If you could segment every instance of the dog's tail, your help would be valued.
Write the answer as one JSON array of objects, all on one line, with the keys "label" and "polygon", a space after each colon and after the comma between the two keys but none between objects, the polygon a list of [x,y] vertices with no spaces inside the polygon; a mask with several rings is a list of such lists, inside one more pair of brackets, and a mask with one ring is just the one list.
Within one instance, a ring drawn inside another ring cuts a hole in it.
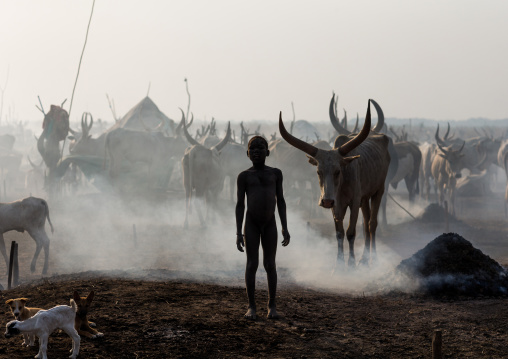
[{"label": "dog's tail", "polygon": [[73,300],[75,299],[70,299],[70,305],[73,309],[76,313],[77,311],[77,305],[75,301]]}]

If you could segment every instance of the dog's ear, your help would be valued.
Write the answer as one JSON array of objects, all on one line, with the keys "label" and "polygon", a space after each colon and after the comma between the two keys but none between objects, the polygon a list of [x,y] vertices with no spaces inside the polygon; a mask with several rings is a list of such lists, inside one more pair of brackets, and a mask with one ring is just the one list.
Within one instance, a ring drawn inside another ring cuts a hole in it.
[{"label": "dog's ear", "polygon": [[94,297],[94,291],[92,290],[87,297],[87,299],[86,299],[88,303],[91,303]]},{"label": "dog's ear", "polygon": [[73,296],[74,300],[78,303],[81,299],[77,291],[74,291]]},{"label": "dog's ear", "polygon": [[24,306],[28,300],[27,298],[20,298],[19,300]]},{"label": "dog's ear", "polygon": [[5,304],[10,305],[10,303],[11,303],[15,300],[11,299],[8,299],[5,303]]}]

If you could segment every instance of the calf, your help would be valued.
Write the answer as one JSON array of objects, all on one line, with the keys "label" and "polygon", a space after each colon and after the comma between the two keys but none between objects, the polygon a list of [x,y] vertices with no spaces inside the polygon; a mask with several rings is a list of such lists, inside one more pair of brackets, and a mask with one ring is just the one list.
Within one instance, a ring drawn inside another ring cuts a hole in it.
[{"label": "calf", "polygon": [[20,232],[27,231],[29,235],[33,238],[36,243],[36,250],[30,268],[32,273],[35,272],[35,267],[38,256],[43,247],[45,258],[42,274],[46,274],[48,269],[49,249],[50,241],[45,231],[45,223],[46,217],[53,233],[54,229],[49,216],[49,209],[47,203],[44,199],[33,197],[29,197],[17,201],[6,203],[0,203],[0,250],[8,267],[9,263],[9,259],[6,252],[6,248],[3,233],[13,230]]}]

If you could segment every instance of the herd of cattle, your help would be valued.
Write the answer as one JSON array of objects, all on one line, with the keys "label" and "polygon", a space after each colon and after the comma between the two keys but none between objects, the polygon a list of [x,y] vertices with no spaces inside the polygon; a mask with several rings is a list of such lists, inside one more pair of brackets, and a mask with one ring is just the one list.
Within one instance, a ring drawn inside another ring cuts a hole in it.
[{"label": "herd of cattle", "polygon": [[[486,194],[497,170],[495,166],[501,167],[508,177],[508,141],[505,133],[496,136],[487,129],[458,128],[450,135],[450,124],[442,136],[438,125],[431,137],[423,127],[407,132],[404,127],[399,132],[385,124],[383,111],[376,101],[369,100],[367,113],[362,129],[358,131],[358,116],[353,131],[348,130],[346,111],[342,120],[337,117],[337,99],[333,94],[328,110],[332,133],[327,140],[321,140],[313,124],[305,123],[311,130],[304,136],[296,136],[294,118],[289,131],[285,127],[281,115],[279,119],[279,136],[270,135],[268,165],[280,168],[283,172],[285,189],[297,194],[312,193],[319,206],[332,210],[338,244],[338,261],[344,261],[343,244],[345,236],[349,243],[349,266],[355,263],[354,244],[360,208],[363,216],[366,245],[360,263],[368,263],[375,254],[375,238],[379,210],[382,224],[387,224],[387,193],[404,179],[410,203],[419,197],[425,200],[434,199],[443,206],[446,200],[450,214],[455,214],[455,198],[457,193],[477,190]],[[177,124],[158,111],[152,101],[147,97],[123,119],[96,136],[92,136],[93,118],[89,113],[82,114],[80,131],[71,129],[67,112],[60,106],[52,105],[50,111],[44,114],[43,131],[36,139],[36,148],[43,162],[39,165],[25,154],[20,155],[13,152],[14,136],[4,133],[0,138],[0,164],[3,174],[17,171],[24,155],[31,167],[26,176],[27,191],[34,192],[32,186],[36,176],[41,177],[48,198],[61,195],[63,183],[72,183],[76,188],[82,180],[93,184],[100,190],[112,189],[125,193],[149,191],[167,192],[174,181],[185,194],[186,206],[185,226],[189,225],[193,197],[201,198],[206,204],[207,217],[211,215],[225,187],[229,189],[228,197],[233,201],[237,174],[250,166],[246,153],[246,144],[250,135],[261,134],[259,126],[253,134],[242,125],[239,142],[229,123],[224,137],[218,137],[215,121],[197,130],[194,136],[189,132],[194,120],[182,111],[181,121]],[[37,243],[37,254],[47,241],[38,229],[29,231]],[[37,220],[44,228],[44,220],[50,216],[38,201],[41,214]],[[377,112],[377,123],[371,127],[370,103]],[[202,226],[207,221],[198,204],[195,208]],[[345,231],[343,222],[348,208],[350,212],[349,225]],[[0,249],[5,259],[5,244],[0,236]],[[16,228],[5,225],[0,230],[22,229],[18,224]],[[508,185],[504,199],[508,202]]]}]

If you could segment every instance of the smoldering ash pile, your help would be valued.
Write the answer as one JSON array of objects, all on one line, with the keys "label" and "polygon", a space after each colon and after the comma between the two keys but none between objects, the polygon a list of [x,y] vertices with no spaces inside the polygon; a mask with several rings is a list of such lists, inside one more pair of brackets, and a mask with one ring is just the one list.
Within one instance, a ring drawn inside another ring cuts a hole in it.
[{"label": "smoldering ash pile", "polygon": [[402,261],[396,268],[395,272],[416,284],[414,289],[418,292],[435,296],[466,296],[470,297],[485,296],[508,296],[508,272],[501,265],[478,249],[474,248],[472,244],[461,236],[455,233],[446,233],[437,237],[426,246],[411,257]]}]

